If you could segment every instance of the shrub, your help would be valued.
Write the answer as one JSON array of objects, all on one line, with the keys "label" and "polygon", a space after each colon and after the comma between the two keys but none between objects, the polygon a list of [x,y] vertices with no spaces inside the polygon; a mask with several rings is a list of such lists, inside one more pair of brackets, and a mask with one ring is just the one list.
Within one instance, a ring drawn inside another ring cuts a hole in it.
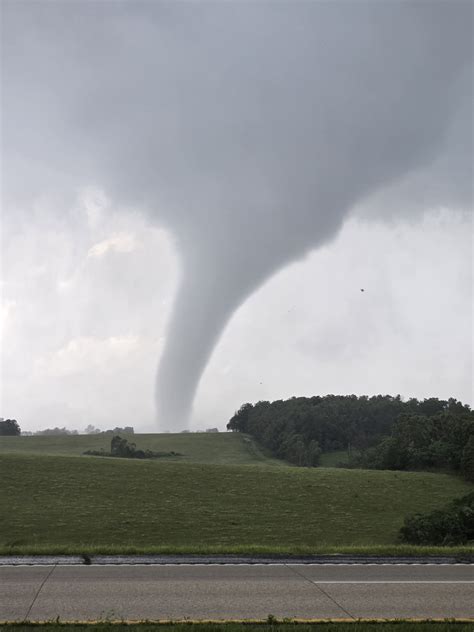
[{"label": "shrub", "polygon": [[434,511],[428,514],[418,514],[405,518],[404,525],[400,530],[400,536],[403,541],[414,544],[431,545],[446,545],[465,544],[474,539],[474,491],[467,495],[454,501],[444,509]]},{"label": "shrub", "polygon": [[106,452],[103,448],[99,450],[87,450],[82,453],[85,455],[99,456],[106,457],[114,457],[140,459],[152,459],[170,456],[184,456],[177,452],[157,452],[147,449],[145,450],[137,449],[135,443],[131,443],[117,435],[112,438],[110,452]]}]

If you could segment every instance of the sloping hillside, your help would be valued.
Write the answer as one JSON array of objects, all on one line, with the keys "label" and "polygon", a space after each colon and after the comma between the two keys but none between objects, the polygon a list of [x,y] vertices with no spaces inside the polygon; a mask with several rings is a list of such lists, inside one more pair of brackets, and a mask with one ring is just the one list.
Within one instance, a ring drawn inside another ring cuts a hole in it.
[{"label": "sloping hillside", "polygon": [[[167,434],[148,434],[120,435],[130,442],[136,442],[137,448],[167,452],[174,451],[185,455],[178,459],[183,462],[204,463],[240,464],[256,464],[261,463],[277,465],[284,465],[284,462],[266,457],[255,444],[252,438],[240,433],[187,433]],[[97,435],[76,435],[0,437],[0,454],[13,453],[71,456],[80,456],[86,450],[110,449],[111,434],[99,434]]]},{"label": "sloping hillside", "polygon": [[229,550],[255,546],[291,550],[308,547],[316,550],[328,546],[396,544],[398,531],[406,514],[434,509],[471,490],[473,486],[457,478],[442,474],[355,470],[324,468],[268,467],[245,465],[219,465],[98,458],[83,458],[16,454],[0,456],[0,479],[3,483],[0,498],[0,547],[63,547],[78,551],[88,547],[134,547],[139,550],[156,548],[194,551],[219,547]]}]

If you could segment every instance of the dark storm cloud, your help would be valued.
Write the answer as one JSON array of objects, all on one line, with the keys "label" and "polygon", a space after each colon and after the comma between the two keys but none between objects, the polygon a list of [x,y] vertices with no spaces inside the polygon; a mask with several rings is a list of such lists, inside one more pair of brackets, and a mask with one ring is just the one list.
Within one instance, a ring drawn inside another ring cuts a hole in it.
[{"label": "dark storm cloud", "polygon": [[468,173],[472,152],[469,135],[472,55],[471,4],[467,2],[390,2],[239,3],[5,2],[3,26],[4,150],[4,194],[7,201],[46,189],[67,190],[85,183],[102,185],[113,199],[140,207],[172,230],[181,255],[182,278],[158,376],[157,398],[161,424],[180,428],[188,417],[199,378],[229,317],[244,299],[278,269],[333,237],[354,205],[375,192],[433,163],[438,169],[433,188],[437,199],[454,203],[469,198],[469,179],[458,174]]}]

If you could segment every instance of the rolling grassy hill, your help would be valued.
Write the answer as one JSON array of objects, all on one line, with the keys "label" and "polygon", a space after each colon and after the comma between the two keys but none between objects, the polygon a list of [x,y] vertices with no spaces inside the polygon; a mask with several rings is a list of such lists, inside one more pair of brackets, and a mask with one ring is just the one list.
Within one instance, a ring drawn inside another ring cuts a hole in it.
[{"label": "rolling grassy hill", "polygon": [[[136,443],[137,448],[168,452],[174,451],[185,455],[176,459],[182,462],[199,463],[245,464],[287,465],[282,461],[266,457],[250,437],[237,433],[187,433],[167,434],[136,434],[132,435],[120,434],[123,438]],[[91,450],[110,449],[112,434],[100,435],[27,436],[12,437],[0,436],[0,454],[13,453],[72,456],[81,456],[85,450]]]},{"label": "rolling grassy hill", "polygon": [[[391,545],[396,543],[398,530],[406,514],[434,509],[471,490],[472,486],[458,478],[442,474],[353,470],[330,468],[267,467],[260,465],[228,465],[162,461],[143,461],[86,457],[51,456],[19,453],[0,455],[0,547],[3,552],[19,549],[24,552],[95,551],[246,551],[257,550],[303,552],[319,551],[332,547]],[[222,439],[237,447],[239,436],[223,435]],[[187,451],[174,442],[168,447]],[[198,436],[183,436],[183,440],[195,440]],[[239,446],[236,453],[241,455],[244,448]],[[221,437],[214,435],[211,440],[220,441]]]}]

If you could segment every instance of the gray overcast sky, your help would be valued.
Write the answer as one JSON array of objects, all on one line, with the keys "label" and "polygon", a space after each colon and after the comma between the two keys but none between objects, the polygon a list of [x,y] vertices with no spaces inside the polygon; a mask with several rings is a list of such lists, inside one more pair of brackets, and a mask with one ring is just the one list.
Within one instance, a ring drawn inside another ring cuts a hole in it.
[{"label": "gray overcast sky", "polygon": [[3,1],[2,102],[2,363],[0,416],[17,418],[25,430],[59,424],[77,428],[131,424],[142,430],[156,428],[155,380],[159,356],[163,357],[157,393],[162,425],[178,429],[184,427],[195,395],[191,427],[223,426],[242,402],[329,393],[400,393],[404,396],[453,396],[472,404],[472,4],[467,2],[311,3],[10,2]]}]

